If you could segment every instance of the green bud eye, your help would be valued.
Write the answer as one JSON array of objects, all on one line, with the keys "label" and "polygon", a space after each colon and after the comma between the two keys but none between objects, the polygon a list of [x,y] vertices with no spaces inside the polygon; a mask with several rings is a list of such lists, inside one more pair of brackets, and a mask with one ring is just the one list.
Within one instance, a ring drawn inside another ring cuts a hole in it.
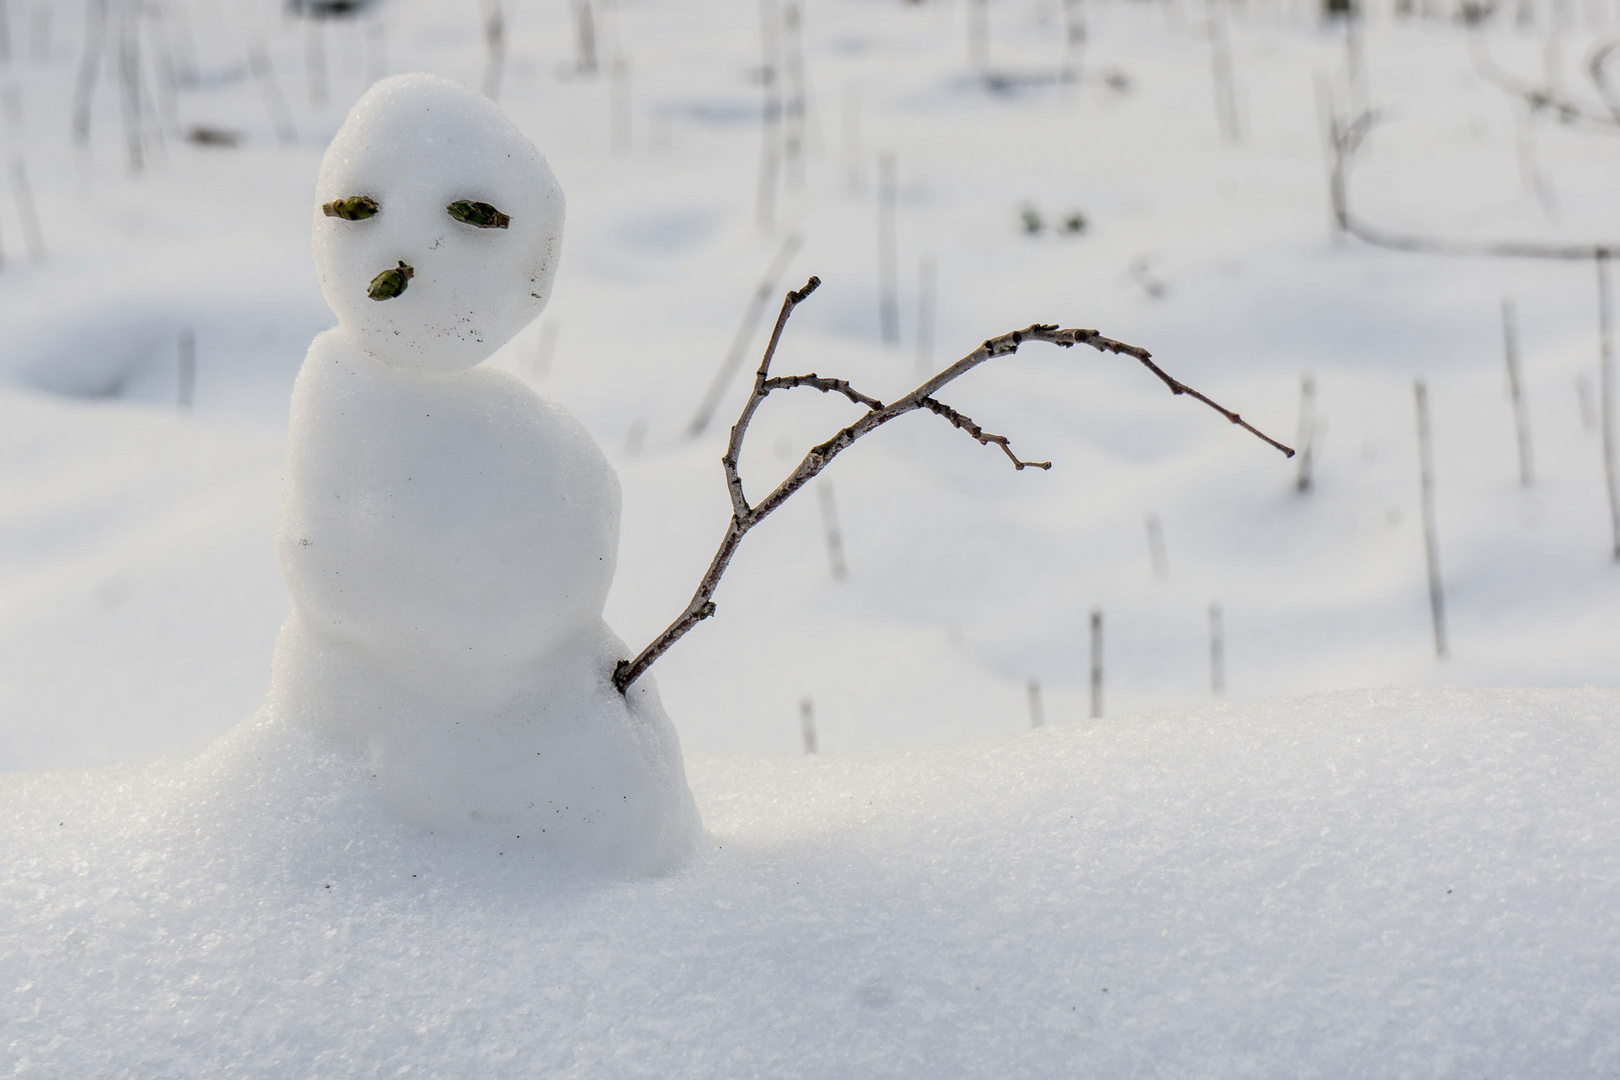
[{"label": "green bud eye", "polygon": [[465,200],[459,200],[447,206],[447,212],[456,220],[482,229],[493,228],[506,229],[511,219],[488,203]]},{"label": "green bud eye", "polygon": [[322,209],[325,216],[354,221],[366,219],[376,215],[379,211],[379,204],[368,196],[353,196],[324,203]]},{"label": "green bud eye", "polygon": [[392,299],[400,295],[406,290],[408,281],[414,276],[414,268],[400,260],[397,267],[380,272],[370,283],[367,293],[370,298],[377,301]]}]

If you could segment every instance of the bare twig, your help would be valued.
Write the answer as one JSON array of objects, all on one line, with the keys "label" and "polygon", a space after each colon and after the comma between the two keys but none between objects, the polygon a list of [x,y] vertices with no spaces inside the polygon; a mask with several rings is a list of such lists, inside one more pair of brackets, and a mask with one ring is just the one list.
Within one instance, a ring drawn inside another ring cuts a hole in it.
[{"label": "bare twig", "polygon": [[1421,478],[1421,508],[1434,645],[1437,658],[1446,659],[1448,652],[1443,592],[1435,518],[1432,442],[1426,385],[1421,379],[1414,383]]},{"label": "bare twig", "polygon": [[270,57],[263,40],[256,37],[250,41],[248,52],[248,68],[258,84],[276,131],[278,139],[283,145],[291,146],[297,144],[298,136],[292,114],[278,84]]},{"label": "bare twig", "polygon": [[[1537,85],[1520,79],[1495,63],[1486,50],[1482,34],[1476,30],[1469,33],[1470,46],[1476,69],[1482,77],[1504,92],[1522,99],[1533,113],[1549,113],[1563,123],[1614,131],[1620,126],[1620,112],[1611,104],[1606,108],[1598,108],[1581,101],[1553,85]],[[1589,62],[1589,69],[1600,92],[1608,97],[1601,72],[1605,57],[1600,49]]]},{"label": "bare twig", "polygon": [[771,0],[760,0],[762,62],[760,69],[762,97],[761,157],[756,196],[756,224],[763,233],[774,229],[776,221],[777,194],[782,164],[782,100],[778,77],[780,42],[778,14]]},{"label": "bare twig", "polygon": [[500,0],[483,0],[483,32],[485,47],[485,64],[482,86],[484,95],[493,101],[498,100],[503,76],[506,51],[505,14]]},{"label": "bare twig", "polygon": [[1604,100],[1616,122],[1620,122],[1620,90],[1611,84],[1608,72],[1608,64],[1616,55],[1620,55],[1620,39],[1602,44],[1595,49],[1588,58],[1588,72],[1597,90]]},{"label": "bare twig", "polygon": [[75,144],[86,145],[89,139],[94,91],[106,44],[106,34],[108,19],[108,0],[88,0],[84,48],[76,81],[72,109],[72,128]]},{"label": "bare twig", "polygon": [[1554,260],[1587,260],[1607,258],[1620,250],[1620,242],[1568,244],[1533,240],[1481,240],[1457,239],[1398,233],[1367,223],[1351,211],[1348,193],[1348,175],[1356,153],[1379,118],[1373,113],[1366,113],[1347,121],[1332,116],[1329,120],[1329,140],[1332,162],[1330,173],[1330,198],[1335,221],[1339,229],[1375,246],[1398,251],[1473,257],[1500,257]]},{"label": "bare twig", "polygon": [[1216,112],[1223,141],[1234,144],[1240,141],[1240,129],[1234,82],[1232,54],[1225,19],[1219,12],[1218,0],[1209,4],[1209,31],[1212,53],[1212,71]]},{"label": "bare twig", "polygon": [[[985,445],[996,444],[1019,470],[1031,464],[1044,469],[1051,463],[1023,462],[1013,454],[1004,437],[987,434],[969,419],[933,397],[941,388],[992,358],[1014,354],[1023,343],[1041,342],[1067,348],[1082,344],[1102,352],[1134,357],[1160,378],[1174,394],[1193,397],[1290,457],[1294,451],[1254,428],[1238,415],[1168,375],[1154,363],[1148,350],[1105,337],[1092,329],[1062,329],[1054,324],[1037,324],[990,339],[907,394],[885,405],[853,388],[846,381],[813,375],[772,377],[769,369],[787,322],[795,308],[814,292],[821,280],[812,276],[801,289],[787,292],[758,369],[753,391],[732,429],[722,464],[733,511],[718,549],[685,610],[633,659],[621,660],[615,668],[612,681],[621,694],[663,653],[697,624],[715,613],[713,596],[743,537],[864,435],[909,412],[925,410],[938,414]],[[795,469],[757,504],[750,504],[738,469],[746,433],[759,407],[773,390],[804,386],[840,394],[867,408],[867,413],[808,451]]]},{"label": "bare twig", "polygon": [[1600,353],[1599,384],[1599,407],[1604,465],[1604,474],[1611,520],[1614,559],[1620,560],[1620,486],[1616,473],[1613,352],[1613,340],[1608,263],[1609,255],[1605,252],[1595,260],[1598,290]]},{"label": "bare twig", "polygon": [[829,567],[834,580],[841,581],[848,577],[848,565],[844,554],[842,537],[838,519],[834,494],[829,481],[823,481],[817,486],[829,559]]},{"label": "bare twig", "polygon": [[1090,614],[1089,624],[1090,628],[1089,653],[1090,666],[1089,673],[1090,703],[1090,715],[1092,719],[1101,719],[1103,714],[1103,618],[1101,609],[1093,609]]},{"label": "bare twig", "polygon": [[12,159],[10,166],[13,195],[23,226],[30,255],[35,263],[44,261],[46,253],[44,239],[38,215],[28,182],[23,159],[19,156]]},{"label": "bare twig", "polygon": [[795,232],[785,240],[757,285],[729,349],[688,427],[688,436],[696,438],[706,429],[721,398],[742,362],[779,279],[803,243],[803,237]]},{"label": "bare twig", "polygon": [[879,289],[879,309],[881,338],[885,345],[897,345],[900,340],[897,268],[898,263],[896,225],[896,162],[894,151],[886,151],[879,156],[879,181],[877,215],[877,242]]},{"label": "bare twig", "polygon": [[1518,455],[1520,483],[1526,488],[1533,484],[1533,473],[1528,416],[1520,374],[1517,324],[1515,308],[1511,298],[1503,297],[1502,308],[1504,350],[1509,392],[1513,414]]}]

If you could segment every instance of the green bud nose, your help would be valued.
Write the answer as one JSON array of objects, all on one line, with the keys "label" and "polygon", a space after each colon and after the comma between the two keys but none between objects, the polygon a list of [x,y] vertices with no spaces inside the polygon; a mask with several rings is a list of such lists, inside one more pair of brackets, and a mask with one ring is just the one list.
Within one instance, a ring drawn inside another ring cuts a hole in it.
[{"label": "green bud nose", "polygon": [[370,282],[367,293],[370,298],[377,301],[392,299],[402,294],[406,289],[409,281],[414,275],[414,268],[400,260],[398,266],[381,272]]}]

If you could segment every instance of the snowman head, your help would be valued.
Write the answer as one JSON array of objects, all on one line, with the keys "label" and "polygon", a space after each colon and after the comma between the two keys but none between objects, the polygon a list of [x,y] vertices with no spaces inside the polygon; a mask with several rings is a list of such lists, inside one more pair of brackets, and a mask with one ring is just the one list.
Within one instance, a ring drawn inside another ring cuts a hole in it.
[{"label": "snowman head", "polygon": [[378,82],[356,103],[323,157],[318,180],[314,224],[314,254],[321,290],[344,330],[367,352],[389,365],[430,373],[452,373],[479,364],[538,315],[546,303],[559,258],[565,198],[543,157],[493,102],[446,78],[410,73]]}]

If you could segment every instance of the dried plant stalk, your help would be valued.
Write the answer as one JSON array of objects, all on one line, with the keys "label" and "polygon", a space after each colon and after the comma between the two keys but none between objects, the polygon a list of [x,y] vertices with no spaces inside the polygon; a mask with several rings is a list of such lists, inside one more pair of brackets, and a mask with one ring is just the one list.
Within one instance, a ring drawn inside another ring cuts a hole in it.
[{"label": "dried plant stalk", "polygon": [[[920,409],[937,414],[981,443],[999,447],[1018,471],[1028,467],[1050,469],[1050,462],[1023,461],[1014,453],[1006,437],[986,432],[970,419],[932,396],[949,383],[989,360],[1014,353],[1023,343],[1042,342],[1068,348],[1078,345],[1138,359],[1175,394],[1193,397],[1291,458],[1295,451],[1248,424],[1241,416],[1173,378],[1154,363],[1148,350],[1105,337],[1092,329],[1060,329],[1056,324],[1037,324],[990,339],[907,394],[888,404],[855,389],[845,380],[814,374],[771,377],[770,366],[790,314],[822,283],[813,275],[801,289],[788,291],[756,374],[754,389],[734,426],[722,461],[733,512],[718,549],[685,610],[634,658],[618,662],[612,678],[621,695],[662,654],[697,624],[715,613],[713,596],[743,537],[856,441],[895,418]],[[760,405],[775,390],[803,387],[839,394],[867,408],[867,413],[810,450],[789,476],[756,505],[748,503],[739,470],[745,435]]]}]

